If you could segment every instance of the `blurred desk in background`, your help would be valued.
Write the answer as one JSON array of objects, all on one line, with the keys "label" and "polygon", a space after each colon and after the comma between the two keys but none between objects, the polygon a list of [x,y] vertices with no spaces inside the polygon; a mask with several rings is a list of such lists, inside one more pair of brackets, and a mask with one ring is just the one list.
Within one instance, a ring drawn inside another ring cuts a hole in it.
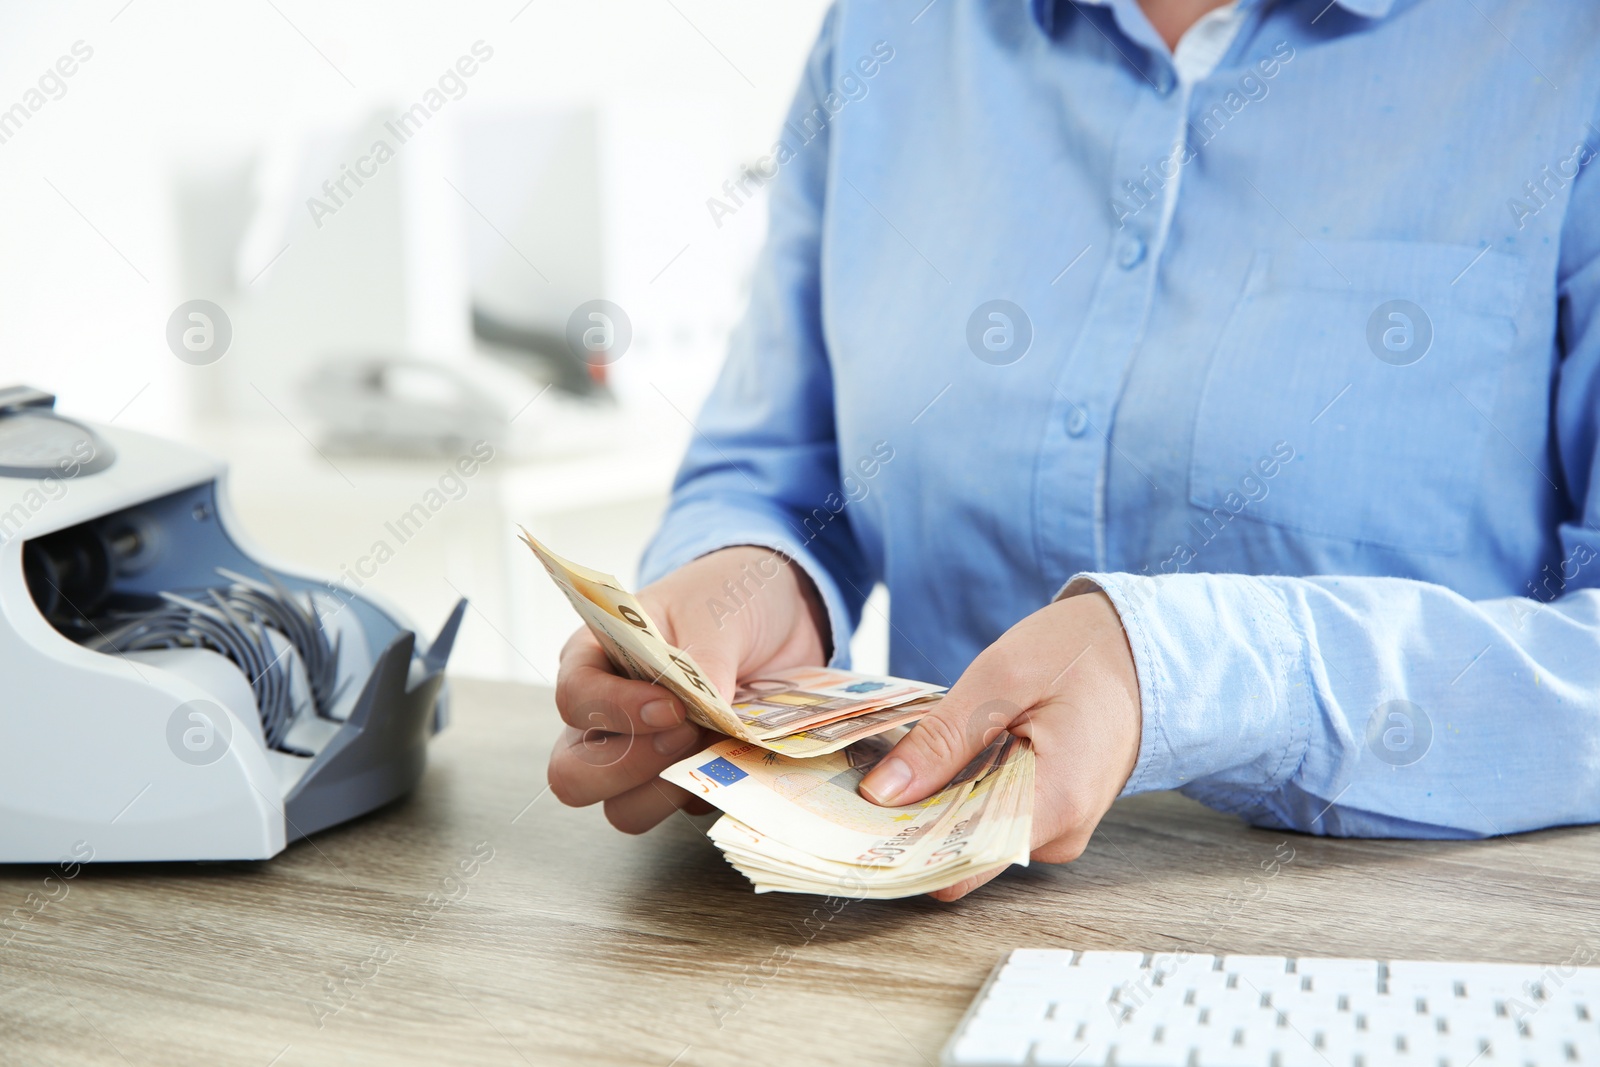
[{"label": "blurred desk in background", "polygon": [[0,1031],[6,1063],[179,1064],[291,1067],[364,1063],[729,1065],[740,1064],[930,1065],[999,955],[1015,946],[1560,963],[1592,940],[1593,887],[1600,873],[1596,828],[1565,829],[1483,842],[1349,841],[1254,830],[1171,793],[1119,801],[1077,863],[1015,869],[955,906],[928,900],[837,902],[833,911],[818,897],[756,894],[700,834],[710,820],[679,815],[642,838],[615,833],[597,808],[564,809],[543,788],[546,753],[561,728],[546,690],[507,684],[457,681],[454,725],[434,742],[429,769],[414,796],[257,863],[88,866],[61,891],[40,886],[54,868],[0,867],[0,903],[8,913],[34,895],[52,898],[0,948]]},{"label": "blurred desk in background", "polygon": [[431,638],[461,595],[473,603],[451,661],[453,675],[553,682],[558,651],[579,620],[515,535],[517,523],[586,564],[634,583],[638,559],[661,514],[691,429],[682,423],[568,452],[528,458],[498,454],[469,477],[461,477],[452,457],[409,459],[322,455],[289,423],[202,427],[194,441],[230,461],[229,494],[244,533],[278,562],[376,590]]}]

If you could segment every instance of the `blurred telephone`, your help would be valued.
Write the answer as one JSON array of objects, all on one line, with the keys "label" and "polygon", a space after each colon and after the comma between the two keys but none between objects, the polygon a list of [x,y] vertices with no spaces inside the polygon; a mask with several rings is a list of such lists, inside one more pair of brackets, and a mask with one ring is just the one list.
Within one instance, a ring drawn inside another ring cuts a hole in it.
[{"label": "blurred telephone", "polygon": [[405,357],[372,357],[326,361],[303,385],[303,399],[320,424],[325,447],[342,453],[413,456],[454,455],[475,441],[485,440],[496,446],[504,445],[509,425],[499,402],[458,368],[439,363]]}]

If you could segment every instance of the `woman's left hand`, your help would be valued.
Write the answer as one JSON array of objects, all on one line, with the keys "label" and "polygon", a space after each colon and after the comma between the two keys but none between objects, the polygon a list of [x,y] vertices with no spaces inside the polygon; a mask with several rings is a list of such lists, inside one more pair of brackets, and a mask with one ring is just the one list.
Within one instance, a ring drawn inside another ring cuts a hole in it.
[{"label": "woman's left hand", "polygon": [[[1116,609],[1104,593],[1096,591],[1061,599],[1020,621],[977,657],[941,702],[861,781],[860,792],[875,803],[896,806],[917,802],[942,788],[1003,730],[1031,739],[1037,760],[1033,818],[1032,860],[1060,864],[1077,858],[1133,771],[1140,746],[1142,713],[1135,663]],[[994,876],[994,872],[968,879],[930,895],[944,901],[957,900]]]}]

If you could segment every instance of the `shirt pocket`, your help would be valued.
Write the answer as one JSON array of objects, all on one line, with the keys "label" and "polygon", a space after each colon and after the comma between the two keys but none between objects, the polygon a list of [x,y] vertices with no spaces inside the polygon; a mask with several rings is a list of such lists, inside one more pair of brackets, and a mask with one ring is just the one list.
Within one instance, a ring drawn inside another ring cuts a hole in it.
[{"label": "shirt pocket", "polygon": [[[1516,341],[1515,320],[1527,272],[1521,258],[1462,245],[1362,240],[1256,253],[1242,294],[1214,350],[1196,412],[1189,479],[1191,504],[1313,534],[1425,553],[1452,554],[1463,545],[1502,371]],[[1289,463],[1262,462],[1287,451],[1294,449]]]}]

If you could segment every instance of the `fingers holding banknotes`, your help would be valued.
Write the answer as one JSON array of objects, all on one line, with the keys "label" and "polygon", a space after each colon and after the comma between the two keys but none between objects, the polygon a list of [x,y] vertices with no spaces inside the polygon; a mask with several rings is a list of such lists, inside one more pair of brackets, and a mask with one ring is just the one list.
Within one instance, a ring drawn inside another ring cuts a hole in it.
[{"label": "fingers holding banknotes", "polygon": [[681,807],[698,814],[706,809],[679,788],[657,780],[660,770],[716,736],[686,720],[680,701],[656,685],[619,676],[593,635],[585,628],[574,634],[563,650],[557,684],[557,706],[568,725],[551,754],[548,777],[552,793],[568,806],[585,806],[604,801],[607,818],[618,830],[642,834]]},{"label": "fingers holding banknotes", "polygon": [[576,806],[602,802],[614,827],[641,833],[680,810],[723,810],[707,837],[759,892],[838,893],[882,900],[927,893],[953,901],[1012,864],[1073,860],[1133,770],[1142,718],[1135,667],[1117,612],[1103,594],[1066,598],[1016,625],[976,659],[951,692],[931,683],[829,668],[827,617],[816,588],[796,565],[768,549],[737,547],[702,557],[635,596],[614,576],[565,559],[523,529],[522,538],[586,625],[563,652],[556,701],[569,729],[551,755],[548,781],[559,799]]},{"label": "fingers holding banknotes", "polygon": [[[612,825],[627,832],[642,833],[680,809],[701,810],[705,805],[656,775],[692,751],[716,740],[721,736],[687,721],[682,701],[665,687],[621,675],[588,627],[578,630],[563,649],[556,687],[556,705],[569,728],[551,754],[548,774],[552,792],[564,803],[578,807],[602,801]],[[732,698],[737,678],[761,672],[825,662],[825,614],[810,579],[786,558],[762,547],[738,546],[705,555],[639,592],[638,599],[667,642],[686,652],[724,699]],[[737,610],[729,610],[729,588],[743,591]]]},{"label": "fingers holding banknotes", "polygon": [[[1068,862],[1080,855],[1096,825],[1127,782],[1137,759],[1141,732],[1141,703],[1132,653],[1115,609],[1104,593],[1092,592],[1057,601],[1017,623],[974,660],[945,698],[861,781],[860,792],[873,802],[894,807],[914,803],[938,791],[1005,730],[1030,739],[1037,759],[1031,858],[1044,862]],[[993,871],[931,894],[946,902],[961,897],[995,875]]]}]

